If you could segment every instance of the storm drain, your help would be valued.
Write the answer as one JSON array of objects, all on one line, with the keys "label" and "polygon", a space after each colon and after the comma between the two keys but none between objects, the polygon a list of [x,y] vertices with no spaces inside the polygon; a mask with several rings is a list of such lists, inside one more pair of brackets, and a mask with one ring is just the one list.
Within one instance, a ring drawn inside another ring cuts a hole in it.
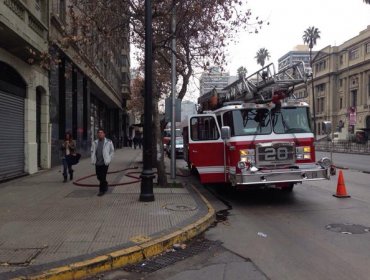
[{"label": "storm drain", "polygon": [[43,249],[44,248],[22,248],[20,249],[0,249],[0,266],[28,266],[30,262],[34,259],[40,254]]},{"label": "storm drain", "polygon": [[196,255],[204,251],[212,249],[221,246],[221,242],[217,241],[212,241],[204,239],[198,239],[189,243],[185,249],[181,249],[175,250],[170,251],[152,259],[143,261],[133,265],[124,266],[123,270],[128,272],[147,273],[151,273],[185,259],[192,256]]},{"label": "storm drain", "polygon": [[197,206],[192,205],[178,204],[166,204],[164,207],[165,209],[175,211],[193,211],[197,209]]},{"label": "storm drain", "polygon": [[362,225],[346,223],[342,223],[344,224],[330,224],[326,226],[326,229],[335,232],[345,234],[359,234],[368,233],[370,232],[370,228]]}]

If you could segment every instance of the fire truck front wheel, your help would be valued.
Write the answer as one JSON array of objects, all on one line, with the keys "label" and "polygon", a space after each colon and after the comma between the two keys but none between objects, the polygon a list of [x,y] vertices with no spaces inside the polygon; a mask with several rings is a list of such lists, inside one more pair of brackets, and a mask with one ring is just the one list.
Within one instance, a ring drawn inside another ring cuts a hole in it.
[{"label": "fire truck front wheel", "polygon": [[284,185],[286,186],[282,186],[281,190],[285,192],[290,193],[292,192],[295,184],[293,183],[289,183],[289,184]]}]

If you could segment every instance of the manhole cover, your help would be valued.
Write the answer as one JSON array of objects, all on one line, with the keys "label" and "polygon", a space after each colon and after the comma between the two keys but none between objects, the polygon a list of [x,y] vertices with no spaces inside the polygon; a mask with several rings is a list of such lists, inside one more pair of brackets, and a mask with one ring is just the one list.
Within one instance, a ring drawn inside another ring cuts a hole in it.
[{"label": "manhole cover", "polygon": [[343,224],[330,224],[326,226],[326,230],[327,229],[331,231],[346,234],[359,234],[368,233],[370,232],[370,228],[362,225],[345,223]]},{"label": "manhole cover", "polygon": [[166,209],[174,211],[193,211],[197,209],[197,206],[190,205],[178,204],[167,204],[163,207]]}]

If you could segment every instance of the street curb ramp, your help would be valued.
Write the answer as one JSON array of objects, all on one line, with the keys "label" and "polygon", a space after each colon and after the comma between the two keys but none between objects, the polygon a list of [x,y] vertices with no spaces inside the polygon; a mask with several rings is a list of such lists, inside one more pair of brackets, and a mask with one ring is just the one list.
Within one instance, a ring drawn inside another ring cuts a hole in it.
[{"label": "street curb ramp", "polygon": [[110,253],[87,260],[70,264],[70,265],[54,268],[43,272],[37,275],[29,276],[21,276],[12,279],[15,280],[63,280],[80,279],[122,267],[129,264],[133,264],[160,254],[170,248],[175,244],[184,242],[193,238],[208,229],[215,219],[215,210],[202,194],[192,185],[193,190],[199,195],[208,208],[208,213],[197,221],[181,229],[169,234],[147,242],[124,249],[115,251]]}]

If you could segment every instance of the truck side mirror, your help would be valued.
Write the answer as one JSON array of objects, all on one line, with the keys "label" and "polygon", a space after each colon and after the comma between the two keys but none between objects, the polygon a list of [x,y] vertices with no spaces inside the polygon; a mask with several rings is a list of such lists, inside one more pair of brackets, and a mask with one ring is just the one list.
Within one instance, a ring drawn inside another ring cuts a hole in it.
[{"label": "truck side mirror", "polygon": [[221,138],[224,140],[229,139],[231,136],[230,127],[228,126],[222,126],[221,129]]},{"label": "truck side mirror", "polygon": [[331,133],[332,129],[332,125],[330,121],[323,121],[322,126],[322,128],[325,134],[327,134],[327,135]]}]

